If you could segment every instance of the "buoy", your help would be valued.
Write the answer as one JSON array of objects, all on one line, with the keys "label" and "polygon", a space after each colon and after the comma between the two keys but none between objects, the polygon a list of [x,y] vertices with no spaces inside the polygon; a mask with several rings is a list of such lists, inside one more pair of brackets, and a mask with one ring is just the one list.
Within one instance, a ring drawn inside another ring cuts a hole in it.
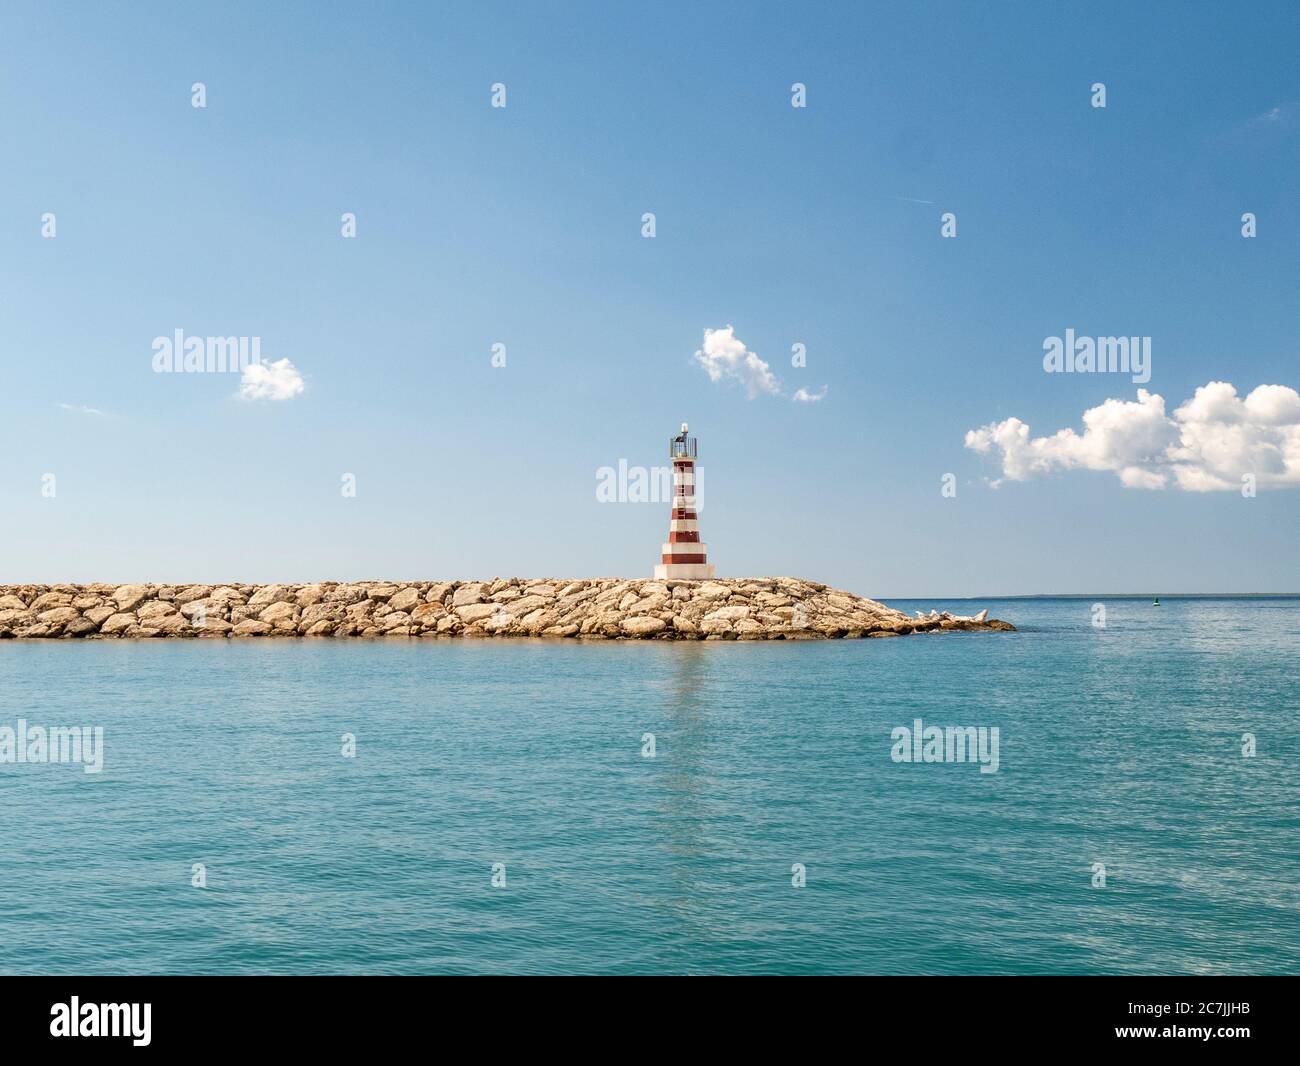
[{"label": "buoy", "polygon": [[1160,601],[1158,596],[1154,598],[1153,605],[1154,606],[1160,606]]}]

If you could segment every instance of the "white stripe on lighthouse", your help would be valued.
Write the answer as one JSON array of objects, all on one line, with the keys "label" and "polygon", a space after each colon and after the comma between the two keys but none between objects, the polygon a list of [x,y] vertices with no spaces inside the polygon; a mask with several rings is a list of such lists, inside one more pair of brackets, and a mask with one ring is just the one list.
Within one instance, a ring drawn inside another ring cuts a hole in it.
[{"label": "white stripe on lighthouse", "polygon": [[662,544],[662,555],[707,555],[706,546],[703,542],[671,542]]}]

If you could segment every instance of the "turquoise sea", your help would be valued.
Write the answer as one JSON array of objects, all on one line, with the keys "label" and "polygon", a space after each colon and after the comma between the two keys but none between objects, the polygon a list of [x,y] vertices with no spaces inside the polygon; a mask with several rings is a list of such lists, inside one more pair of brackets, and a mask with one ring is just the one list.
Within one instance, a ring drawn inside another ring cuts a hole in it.
[{"label": "turquoise sea", "polygon": [[[456,641],[0,642],[0,725],[103,726],[104,767],[97,775],[73,765],[0,763],[0,971],[7,973],[716,973],[1298,973],[1300,965],[1300,598],[1101,599],[891,602],[907,610],[940,605],[964,614],[984,606],[1020,627],[1018,634],[943,634],[890,640],[728,643]],[[967,764],[893,762],[891,729],[927,724],[999,727],[999,771]],[[1106,628],[1094,628],[1092,603],[1106,603]],[[355,758],[342,756],[344,733],[356,736]],[[194,863],[204,864],[206,888],[193,887]],[[793,886],[793,865],[804,864],[807,884]],[[1256,754],[1243,756],[1244,733],[1255,735]]]}]

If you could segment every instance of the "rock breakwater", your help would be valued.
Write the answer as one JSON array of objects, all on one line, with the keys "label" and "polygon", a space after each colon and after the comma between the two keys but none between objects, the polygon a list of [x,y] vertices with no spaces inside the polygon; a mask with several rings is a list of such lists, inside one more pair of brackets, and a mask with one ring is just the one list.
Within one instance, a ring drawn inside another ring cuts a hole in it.
[{"label": "rock breakwater", "polygon": [[813,582],[790,578],[721,579],[706,581],[663,580],[499,578],[485,581],[397,582],[376,581],[249,585],[69,584],[0,586],[0,638],[41,639],[289,637],[539,637],[615,639],[795,639],[883,637],[947,630],[1015,630],[1008,622],[935,613],[918,619],[874,601]]}]

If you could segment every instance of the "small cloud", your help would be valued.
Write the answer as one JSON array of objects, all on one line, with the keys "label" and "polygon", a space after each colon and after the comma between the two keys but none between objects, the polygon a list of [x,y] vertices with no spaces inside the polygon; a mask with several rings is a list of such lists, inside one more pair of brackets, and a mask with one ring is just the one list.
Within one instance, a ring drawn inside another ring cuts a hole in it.
[{"label": "small cloud", "polygon": [[780,383],[770,370],[769,364],[747,349],[744,343],[735,337],[733,327],[729,325],[720,329],[705,329],[703,347],[694,353],[695,360],[715,383],[727,378],[745,386],[748,397],[754,400],[759,394],[778,395],[782,392]]},{"label": "small cloud", "polygon": [[80,414],[96,416],[105,416],[103,411],[89,406],[64,403],[60,402],[58,405],[61,409]]},{"label": "small cloud", "polygon": [[251,363],[243,371],[238,395],[241,400],[266,400],[281,401],[290,399],[304,391],[305,384],[301,374],[287,357],[276,361]]},{"label": "small cloud", "polygon": [[1289,128],[1300,111],[1300,104],[1292,101],[1279,104],[1262,113],[1255,116],[1245,123],[1245,128],[1252,129],[1260,129]]},{"label": "small cloud", "polygon": [[1284,108],[1277,106],[1251,120],[1252,124],[1271,123],[1281,122],[1284,117]]},{"label": "small cloud", "polygon": [[793,402],[802,403],[818,403],[827,396],[828,386],[823,385],[820,389],[813,392],[803,388],[799,388],[794,394],[792,398]]}]

